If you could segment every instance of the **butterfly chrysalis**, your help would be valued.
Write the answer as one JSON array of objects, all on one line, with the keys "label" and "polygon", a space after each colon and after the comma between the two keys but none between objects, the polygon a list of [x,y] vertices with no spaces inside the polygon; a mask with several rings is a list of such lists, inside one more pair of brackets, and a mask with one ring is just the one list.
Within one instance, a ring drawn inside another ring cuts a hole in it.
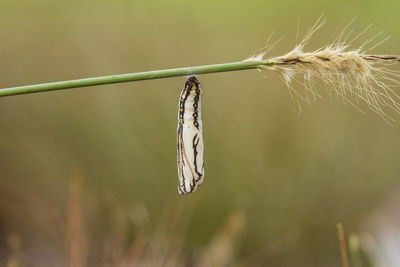
[{"label": "butterfly chrysalis", "polygon": [[199,185],[203,182],[204,174],[204,168],[203,153],[204,149],[203,140],[203,133],[201,117],[201,97],[202,89],[199,82],[195,76],[190,76],[186,82],[183,90],[180,96],[179,103],[177,138],[177,160],[179,181],[178,190],[179,194],[187,194],[195,191],[198,185]]}]

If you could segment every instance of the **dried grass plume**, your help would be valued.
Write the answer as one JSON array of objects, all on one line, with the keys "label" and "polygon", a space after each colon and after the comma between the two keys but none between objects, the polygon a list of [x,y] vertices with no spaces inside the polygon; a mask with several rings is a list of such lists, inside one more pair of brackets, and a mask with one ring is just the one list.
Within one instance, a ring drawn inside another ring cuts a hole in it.
[{"label": "dried grass plume", "polygon": [[[368,49],[364,48],[383,32],[376,35],[356,49],[351,47],[352,43],[359,38],[368,30],[370,26],[349,41],[351,33],[344,37],[346,30],[351,23],[345,28],[335,41],[313,52],[304,52],[305,47],[314,33],[326,22],[326,18],[320,17],[313,27],[309,28],[302,40],[289,52],[285,55],[266,59],[265,55],[273,48],[274,44],[267,45],[263,48],[263,52],[245,60],[247,61],[264,60],[274,65],[259,67],[263,69],[275,71],[279,73],[288,87],[292,98],[298,103],[297,99],[301,99],[308,103],[321,97],[315,87],[315,80],[321,80],[330,93],[334,93],[357,108],[358,99],[364,101],[368,106],[390,124],[395,121],[386,113],[388,109],[400,114],[399,95],[392,89],[399,86],[400,72],[389,68],[392,64],[400,61],[399,56],[377,55],[367,54],[367,52],[387,40],[388,38],[383,39]],[[302,93],[293,87],[293,81],[298,83],[306,90]],[[355,96],[355,101],[350,96]]]}]

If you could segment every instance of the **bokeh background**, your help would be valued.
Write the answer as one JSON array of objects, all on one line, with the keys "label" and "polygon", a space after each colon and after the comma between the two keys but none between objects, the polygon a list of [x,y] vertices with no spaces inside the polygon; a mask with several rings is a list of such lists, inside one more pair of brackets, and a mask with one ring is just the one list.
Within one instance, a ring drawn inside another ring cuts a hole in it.
[{"label": "bokeh background", "polygon": [[[303,102],[301,114],[290,98],[287,88],[275,73],[250,71],[202,75],[198,77],[203,86],[203,116],[205,143],[205,182],[193,195],[179,196],[177,192],[176,135],[178,97],[185,81],[183,77],[0,98],[0,266],[342,266],[336,226],[339,221],[343,224],[346,238],[352,239],[349,255],[352,266],[399,266],[400,193],[400,129],[397,121],[393,128],[362,103],[357,104],[365,114],[328,93],[321,85],[320,93],[325,97],[309,105]],[[370,24],[375,25],[360,40],[360,44],[382,30],[393,37],[370,53],[400,54],[399,1],[343,1],[181,1],[75,1],[22,1],[0,0],[0,88],[29,84],[130,72],[236,61],[246,58],[262,47],[271,31],[274,41],[284,36],[270,55],[281,55],[295,46],[297,33],[303,34],[323,13],[328,19],[327,24],[315,34],[308,49],[315,49],[334,39],[352,19],[357,18],[350,28],[359,33]],[[389,113],[398,121],[400,115]]]}]

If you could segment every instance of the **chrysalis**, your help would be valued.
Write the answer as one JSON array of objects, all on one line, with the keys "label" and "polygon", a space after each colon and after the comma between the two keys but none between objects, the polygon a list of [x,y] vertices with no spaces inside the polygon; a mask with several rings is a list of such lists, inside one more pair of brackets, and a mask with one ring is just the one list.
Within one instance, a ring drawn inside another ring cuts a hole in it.
[{"label": "chrysalis", "polygon": [[183,90],[180,96],[178,118],[177,141],[177,161],[179,181],[178,190],[179,194],[187,194],[195,191],[198,185],[199,185],[203,182],[204,174],[204,169],[203,152],[204,148],[203,143],[203,133],[201,117],[201,98],[202,88],[195,76],[190,76],[186,82]]}]

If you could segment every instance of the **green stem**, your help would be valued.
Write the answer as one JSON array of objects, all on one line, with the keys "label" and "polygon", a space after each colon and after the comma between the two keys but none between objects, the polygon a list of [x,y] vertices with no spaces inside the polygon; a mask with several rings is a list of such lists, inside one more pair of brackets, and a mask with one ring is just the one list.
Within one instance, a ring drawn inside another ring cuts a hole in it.
[{"label": "green stem", "polygon": [[15,87],[0,89],[0,97],[41,92],[48,91],[91,86],[119,83],[143,80],[154,79],[201,74],[232,71],[251,69],[255,69],[264,66],[270,66],[274,64],[267,61],[251,61],[247,62],[238,62],[219,64],[209,65],[171,69],[151,71],[134,73],[114,75],[73,80],[54,82],[39,84]]}]

